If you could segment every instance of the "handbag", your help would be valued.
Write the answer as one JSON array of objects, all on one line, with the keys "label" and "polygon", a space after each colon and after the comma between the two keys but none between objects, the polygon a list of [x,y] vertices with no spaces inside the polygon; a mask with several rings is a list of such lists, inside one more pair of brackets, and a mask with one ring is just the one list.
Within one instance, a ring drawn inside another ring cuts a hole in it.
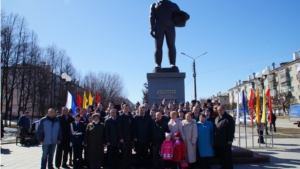
[{"label": "handbag", "polygon": [[186,160],[182,160],[184,161],[181,161],[181,167],[183,168],[187,168],[188,166],[188,164]]}]

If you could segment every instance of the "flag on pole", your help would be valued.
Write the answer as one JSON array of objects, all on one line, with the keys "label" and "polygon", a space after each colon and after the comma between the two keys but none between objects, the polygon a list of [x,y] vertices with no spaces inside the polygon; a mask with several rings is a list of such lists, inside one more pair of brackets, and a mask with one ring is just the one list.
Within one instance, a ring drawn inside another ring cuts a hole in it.
[{"label": "flag on pole", "polygon": [[239,124],[240,122],[240,110],[239,105],[241,101],[240,102],[241,96],[240,98],[240,93],[238,90],[237,95],[237,106],[236,119],[236,124]]},{"label": "flag on pole", "polygon": [[101,99],[100,95],[99,95],[97,91],[95,95],[96,99],[96,104],[98,105],[100,103]]},{"label": "flag on pole", "polygon": [[259,125],[260,123],[260,102],[259,89],[256,89],[256,121]]},{"label": "flag on pole", "polygon": [[262,93],[263,97],[263,107],[262,114],[261,123],[266,123],[266,99],[265,92],[264,89]]},{"label": "flag on pole", "polygon": [[72,93],[72,107],[71,105],[73,115],[75,116],[76,114],[77,105],[75,99],[75,95],[76,94]]},{"label": "flag on pole", "polygon": [[244,89],[242,92],[242,99],[244,114],[244,125],[246,125],[246,113],[247,115],[246,111],[247,113],[246,102],[244,93]]},{"label": "flag on pole", "polygon": [[78,92],[76,98],[77,107],[81,110],[82,109],[81,102],[82,104],[82,99],[79,94]]},{"label": "flag on pole", "polygon": [[249,105],[251,114],[251,124],[253,124],[254,114],[254,103],[253,105],[254,101],[253,98],[254,100],[254,93],[252,89],[251,90],[249,101]]},{"label": "flag on pole", "polygon": [[67,99],[65,108],[66,106],[69,110],[70,109],[72,108],[72,96],[70,92],[68,90],[67,95]]},{"label": "flag on pole", "polygon": [[88,101],[86,97],[86,91],[84,91],[83,98],[83,104],[82,108],[87,108],[87,105]]},{"label": "flag on pole", "polygon": [[89,91],[88,101],[88,105],[92,105],[93,103],[93,98],[91,92]]},{"label": "flag on pole", "polygon": [[269,117],[269,123],[273,123],[272,114],[273,114],[272,109],[272,101],[270,93],[270,89],[268,89],[266,93],[266,95],[268,99],[269,110],[270,114],[269,112],[270,119]]}]

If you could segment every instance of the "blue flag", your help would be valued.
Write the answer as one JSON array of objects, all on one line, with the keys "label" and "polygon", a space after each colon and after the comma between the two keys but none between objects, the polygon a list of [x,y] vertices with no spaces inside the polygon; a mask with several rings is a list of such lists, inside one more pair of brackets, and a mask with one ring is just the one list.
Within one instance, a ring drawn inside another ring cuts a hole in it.
[{"label": "blue flag", "polygon": [[77,115],[76,114],[77,105],[76,104],[75,95],[76,94],[72,93],[72,104],[71,109],[72,107],[73,116]]},{"label": "blue flag", "polygon": [[244,113],[244,125],[246,125],[246,113],[247,115],[246,102],[244,93],[244,89],[242,92],[242,101]]}]

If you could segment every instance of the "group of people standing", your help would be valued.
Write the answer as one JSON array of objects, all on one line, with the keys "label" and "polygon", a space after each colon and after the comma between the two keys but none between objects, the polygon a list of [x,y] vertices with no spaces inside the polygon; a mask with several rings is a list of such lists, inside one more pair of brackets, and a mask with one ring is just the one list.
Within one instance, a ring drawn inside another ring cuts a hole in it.
[{"label": "group of people standing", "polygon": [[[153,168],[193,168],[198,161],[203,169],[210,168],[211,157],[215,156],[219,157],[221,167],[228,169],[233,168],[232,163],[231,146],[233,141],[235,126],[232,117],[225,112],[224,108],[217,103],[213,103],[209,100],[201,106],[199,102],[178,104],[174,101],[167,105],[165,99],[160,105],[154,104],[150,110],[147,102],[142,105],[137,103],[133,111],[131,111],[129,105],[124,103],[121,110],[117,111],[114,107],[113,102],[110,102],[107,110],[103,111],[101,102],[96,106],[89,106],[88,109],[77,110],[78,113],[73,118],[66,107],[62,108],[62,114],[58,116],[55,115],[55,110],[51,108],[45,117],[40,120],[37,132],[39,142],[42,144],[43,152],[41,162],[41,169],[46,168],[48,161],[48,168],[53,168],[53,159],[56,148],[55,167],[69,168],[67,163],[71,145],[73,151],[73,164],[74,168],[80,168],[84,165],[92,169],[99,169],[102,165],[105,147],[107,147],[107,164],[110,169],[114,169],[118,168],[120,159],[120,165],[122,169],[127,169],[131,164],[138,168],[143,167],[148,169],[152,160]],[[131,156],[133,151],[137,152],[134,165],[131,162]]]}]

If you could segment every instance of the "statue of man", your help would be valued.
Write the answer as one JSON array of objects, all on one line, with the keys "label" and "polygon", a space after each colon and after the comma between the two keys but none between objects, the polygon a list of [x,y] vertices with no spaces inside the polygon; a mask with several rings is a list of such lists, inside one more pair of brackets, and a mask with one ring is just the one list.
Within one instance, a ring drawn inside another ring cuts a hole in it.
[{"label": "statue of man", "polygon": [[176,67],[176,59],[175,36],[175,26],[178,27],[184,27],[186,22],[189,18],[189,15],[182,11],[180,11],[179,7],[174,3],[168,0],[160,0],[157,2],[152,4],[150,8],[150,21],[151,29],[150,33],[151,35],[155,40],[155,58],[156,68],[161,68],[162,56],[162,49],[164,37],[166,37],[166,40],[168,48],[168,53],[170,66],[171,68]]}]

